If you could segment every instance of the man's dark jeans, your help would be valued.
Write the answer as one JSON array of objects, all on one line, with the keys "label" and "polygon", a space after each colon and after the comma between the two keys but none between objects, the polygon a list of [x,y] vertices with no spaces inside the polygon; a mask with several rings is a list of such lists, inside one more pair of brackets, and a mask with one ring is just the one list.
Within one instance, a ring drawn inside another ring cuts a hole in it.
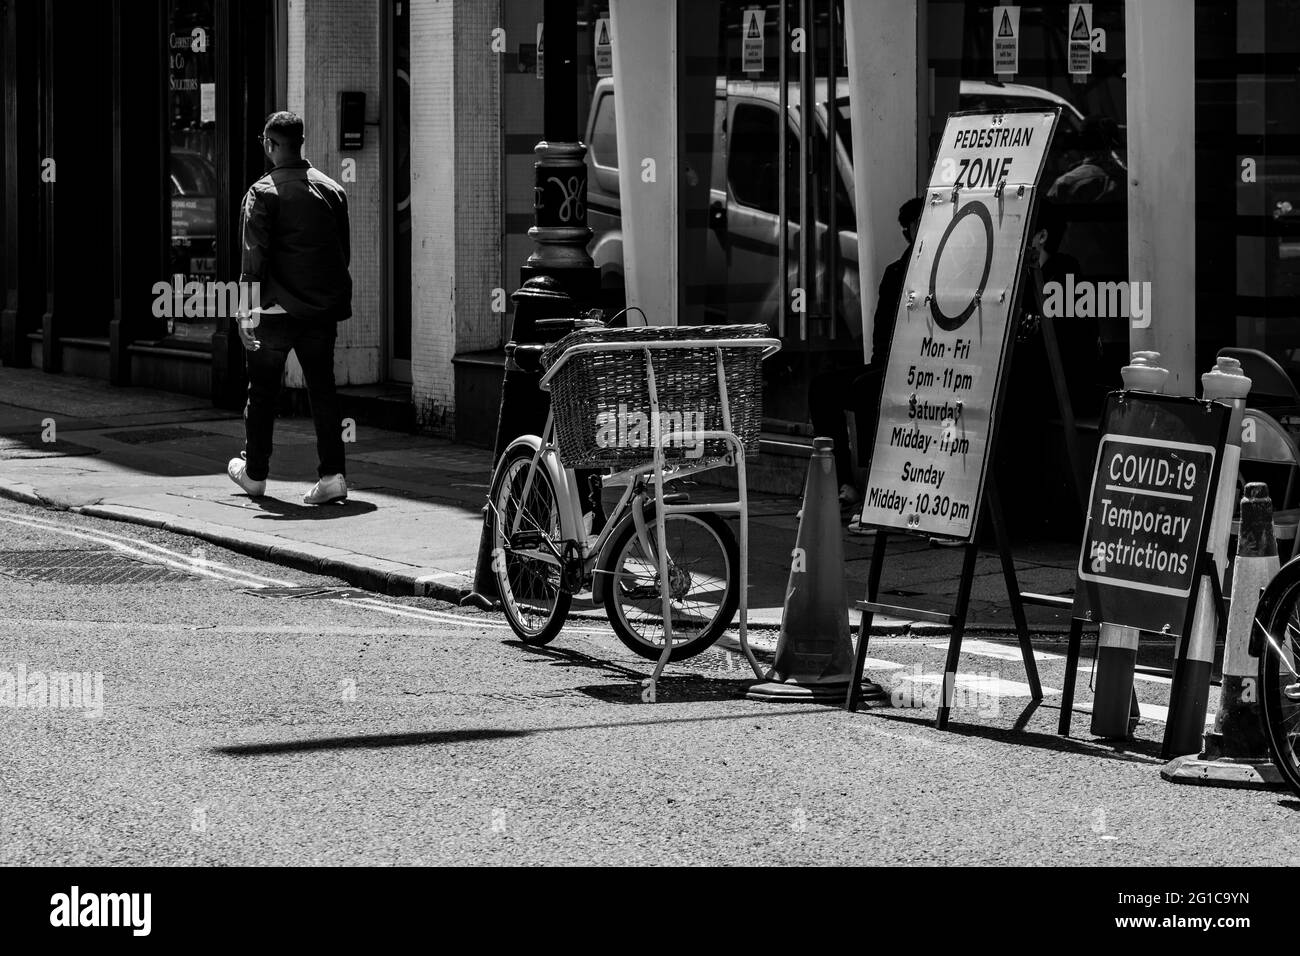
[{"label": "man's dark jeans", "polygon": [[855,484],[845,411],[852,410],[855,414],[862,467],[866,467],[871,455],[881,391],[883,367],[859,367],[831,370],[813,376],[809,388],[809,413],[815,436],[833,438],[837,477],[839,484]]},{"label": "man's dark jeans", "polygon": [[335,388],[333,368],[337,323],[329,320],[306,320],[287,315],[263,315],[254,333],[262,345],[257,351],[246,352],[249,382],[248,397],[244,414],[246,429],[246,475],[253,480],[265,480],[268,474],[276,412],[286,360],[290,349],[296,354],[305,378],[317,439],[319,477],[345,473],[345,456],[341,430],[341,415]]}]

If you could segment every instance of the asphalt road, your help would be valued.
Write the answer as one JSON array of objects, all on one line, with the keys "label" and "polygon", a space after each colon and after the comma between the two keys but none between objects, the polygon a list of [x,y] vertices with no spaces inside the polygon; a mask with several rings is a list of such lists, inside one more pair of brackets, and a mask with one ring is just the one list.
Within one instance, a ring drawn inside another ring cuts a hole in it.
[{"label": "asphalt road", "polygon": [[[670,668],[655,704],[642,703],[638,680],[650,672],[597,620],[576,621],[547,649],[529,649],[513,640],[502,619],[422,599],[381,598],[345,589],[311,597],[255,596],[249,588],[343,588],[342,583],[264,564],[168,533],[0,502],[0,704],[7,674],[62,672],[102,676],[102,695],[79,707],[0,707],[0,864],[440,864],[618,863],[743,864],[1279,864],[1291,862],[1300,804],[1288,794],[1173,785],[1159,778],[1160,722],[1144,721],[1137,739],[1121,749],[1087,739],[1087,715],[1075,714],[1075,740],[1057,738],[1054,695],[1028,713],[1019,656],[1005,640],[972,643],[950,730],[933,730],[933,697],[945,650],[942,638],[875,638],[871,674],[896,693],[894,706],[851,714],[830,707],[752,703],[739,696],[747,675],[738,656],[719,649]],[[1046,688],[1061,688],[1060,642],[1044,640],[1040,668]],[[1144,704],[1164,705],[1167,684],[1139,681]],[[1145,652],[1168,659],[1169,646]]]}]

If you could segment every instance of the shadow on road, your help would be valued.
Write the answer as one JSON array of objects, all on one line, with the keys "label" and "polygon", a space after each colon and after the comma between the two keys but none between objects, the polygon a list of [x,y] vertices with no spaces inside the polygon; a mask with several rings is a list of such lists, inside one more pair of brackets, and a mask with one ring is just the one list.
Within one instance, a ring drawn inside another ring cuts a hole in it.
[{"label": "shadow on road", "polygon": [[[606,703],[627,704],[645,704],[643,682],[649,679],[652,664],[647,660],[645,672],[607,661],[567,648],[538,647],[507,640],[504,644],[521,648],[540,657],[549,659],[553,666],[593,669],[620,676],[634,683],[593,684],[577,687],[577,691]],[[656,703],[685,703],[743,699],[746,690],[755,682],[746,666],[744,679],[722,679],[696,674],[664,674],[656,685]]]},{"label": "shadow on road", "polygon": [[214,752],[234,756],[254,756],[320,750],[353,749],[374,749],[391,747],[456,744],[482,740],[526,736],[533,731],[502,729],[470,729],[396,734],[369,735],[352,737],[331,737],[257,744],[237,745],[214,748]]},{"label": "shadow on road", "polygon": [[[937,731],[967,737],[975,737],[1015,746],[1026,746],[1050,751],[1093,756],[1151,765],[1162,765],[1168,761],[1160,757],[1160,742],[1133,740],[1122,744],[1083,740],[1024,730],[1021,721],[1027,721],[1027,715],[1022,713],[1014,727],[1006,729],[984,725],[966,724],[950,721],[945,731]],[[933,729],[933,716],[909,715],[886,709],[874,709],[868,712],[884,719]]]},{"label": "shadow on road", "polygon": [[499,729],[485,728],[347,737],[330,737],[256,744],[234,745],[213,748],[213,752],[234,757],[261,756],[336,749],[378,749],[390,747],[444,745],[495,739],[524,737],[538,734],[606,730],[623,727],[706,723],[737,720],[764,721],[779,718],[835,713],[825,707],[802,707],[771,711],[757,711],[735,714],[694,717],[677,717],[637,721],[621,721],[572,725],[561,725],[522,729]]}]

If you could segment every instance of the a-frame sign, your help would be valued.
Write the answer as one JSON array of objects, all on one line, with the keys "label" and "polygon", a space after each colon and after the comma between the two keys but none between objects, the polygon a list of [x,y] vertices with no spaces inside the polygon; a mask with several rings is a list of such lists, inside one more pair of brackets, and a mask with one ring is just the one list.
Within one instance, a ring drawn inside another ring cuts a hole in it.
[{"label": "a-frame sign", "polygon": [[[861,522],[876,529],[866,601],[857,602],[862,615],[855,670],[845,706],[856,709],[873,614],[882,613],[947,624],[953,628],[936,725],[947,726],[976,561],[979,524],[986,514],[993,521],[1031,691],[1037,701],[1041,691],[997,494],[989,475],[1025,279],[1025,256],[1036,211],[1041,173],[1059,118],[1059,110],[1027,109],[1002,112],[959,112],[949,116],[924,198],[925,204],[900,298],[886,370]],[[912,533],[960,540],[965,550],[953,613],[880,604],[879,587],[888,533]]]}]

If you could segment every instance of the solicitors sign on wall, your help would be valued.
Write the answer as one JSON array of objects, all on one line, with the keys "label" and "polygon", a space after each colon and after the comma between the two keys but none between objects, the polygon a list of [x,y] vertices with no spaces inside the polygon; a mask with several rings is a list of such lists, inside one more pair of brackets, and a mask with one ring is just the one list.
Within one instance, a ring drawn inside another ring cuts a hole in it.
[{"label": "solicitors sign on wall", "polygon": [[1017,311],[1024,256],[1037,186],[1059,114],[1055,109],[1000,112],[960,113],[949,116],[925,197],[925,205],[901,295],[885,375],[862,521],[871,525],[968,540],[973,534],[991,447],[992,429]]},{"label": "solicitors sign on wall", "polygon": [[1214,499],[1230,416],[1228,405],[1179,397],[1124,392],[1112,394],[1107,402],[1079,563],[1073,614],[1076,618],[1180,635],[1196,590],[1197,558],[1205,552],[1208,530],[1207,507]]}]

